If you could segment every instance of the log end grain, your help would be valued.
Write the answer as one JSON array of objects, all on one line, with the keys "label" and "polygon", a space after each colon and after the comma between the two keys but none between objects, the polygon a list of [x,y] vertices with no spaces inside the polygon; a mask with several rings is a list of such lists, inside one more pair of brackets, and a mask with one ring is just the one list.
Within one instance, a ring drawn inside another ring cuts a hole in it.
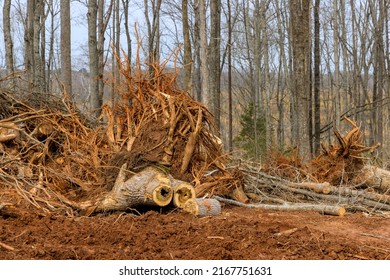
[{"label": "log end grain", "polygon": [[184,210],[196,216],[202,217],[207,216],[212,216],[219,215],[221,212],[221,205],[219,201],[215,199],[192,198],[187,200],[183,207]]}]

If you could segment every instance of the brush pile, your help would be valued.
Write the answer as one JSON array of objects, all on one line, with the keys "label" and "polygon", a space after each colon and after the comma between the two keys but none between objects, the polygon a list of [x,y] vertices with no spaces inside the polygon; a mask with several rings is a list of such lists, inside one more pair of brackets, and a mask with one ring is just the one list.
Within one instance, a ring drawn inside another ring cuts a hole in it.
[{"label": "brush pile", "polygon": [[[5,205],[7,196],[11,197],[16,193],[31,205],[44,211],[64,211],[70,215],[81,214],[88,215],[99,211],[124,210],[142,205],[166,206],[171,204],[183,208],[186,201],[191,200],[193,210],[197,207],[203,208],[203,200],[195,200],[196,197],[217,195],[228,196],[242,183],[242,178],[235,176],[236,172],[225,168],[226,158],[222,152],[222,147],[213,124],[213,117],[204,106],[176,87],[177,72],[167,72],[164,65],[152,65],[154,71],[148,72],[143,70],[139,63],[134,69],[125,61],[120,63],[120,81],[115,83],[115,102],[103,106],[100,120],[92,120],[79,112],[74,104],[69,100],[46,95],[0,91],[0,95],[2,114],[0,122],[0,187],[3,199],[0,204]],[[198,215],[208,214],[202,212]]]},{"label": "brush pile", "polygon": [[266,166],[243,162],[235,166],[223,153],[221,142],[215,129],[213,117],[206,107],[178,88],[176,83],[177,73],[166,71],[166,64],[149,66],[154,71],[144,71],[139,62],[133,69],[126,60],[119,63],[120,79],[107,82],[114,85],[115,98],[112,104],[104,104],[99,120],[93,120],[81,113],[70,100],[49,95],[0,91],[0,211],[7,206],[31,205],[45,212],[56,212],[71,215],[88,215],[104,211],[124,211],[142,206],[155,207],[175,206],[198,216],[217,215],[221,211],[220,202],[279,210],[313,210],[334,215],[344,215],[345,211],[363,211],[371,213],[390,211],[390,172],[369,165],[362,155],[373,150],[378,146],[367,147],[363,146],[360,128],[347,118],[353,129],[344,136],[335,131],[338,144],[327,148],[323,146],[323,154],[306,165],[296,160],[273,157]]},{"label": "brush pile", "polygon": [[390,172],[373,166],[369,164],[369,158],[363,157],[365,153],[373,152],[379,145],[367,147],[363,145],[361,129],[357,124],[346,117],[345,119],[353,128],[343,136],[337,131],[333,132],[337,140],[337,145],[332,145],[328,148],[322,145],[322,154],[308,163],[303,164],[295,158],[289,159],[280,155],[274,155],[266,165],[257,166],[253,163],[241,165],[240,169],[244,174],[247,195],[259,203],[246,206],[271,209],[288,210],[314,210],[324,213],[343,216],[346,211],[360,211],[377,214],[390,213]]}]

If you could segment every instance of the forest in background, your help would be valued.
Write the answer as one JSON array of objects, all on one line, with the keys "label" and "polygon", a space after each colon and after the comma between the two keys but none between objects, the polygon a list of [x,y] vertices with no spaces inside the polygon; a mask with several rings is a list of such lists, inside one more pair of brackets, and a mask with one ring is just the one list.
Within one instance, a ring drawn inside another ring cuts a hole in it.
[{"label": "forest in background", "polygon": [[[389,157],[389,93],[390,80],[389,3],[384,0],[351,1],[341,0],[325,1],[237,0],[217,1],[193,0],[175,1],[152,0],[70,1],[38,0],[16,1],[5,0],[0,2],[3,8],[2,29],[4,35],[1,50],[1,86],[20,91],[60,94],[65,90],[77,103],[82,110],[98,118],[102,104],[111,100],[111,83],[104,83],[105,79],[120,80],[119,68],[115,55],[134,61],[139,50],[145,62],[145,71],[149,71],[147,65],[168,60],[167,70],[178,71],[180,86],[185,89],[196,99],[204,103],[215,117],[226,151],[242,151],[251,159],[259,160],[272,150],[295,153],[304,159],[319,154],[321,142],[330,143],[333,138],[333,130],[345,131],[350,124],[341,120],[345,115],[362,125],[365,144],[382,143],[373,155],[380,164],[386,165]],[[85,38],[85,56],[74,57],[71,52],[72,12],[76,5],[86,15],[76,20],[87,27]],[[85,61],[86,67],[81,69],[71,67],[81,60]],[[135,23],[131,17],[136,11],[139,22]]]}]

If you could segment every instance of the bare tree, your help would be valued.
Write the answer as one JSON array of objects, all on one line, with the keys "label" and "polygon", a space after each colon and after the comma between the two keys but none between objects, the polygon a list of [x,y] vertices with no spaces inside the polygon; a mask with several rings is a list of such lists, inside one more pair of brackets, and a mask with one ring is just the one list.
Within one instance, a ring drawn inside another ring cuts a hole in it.
[{"label": "bare tree", "polygon": [[[162,0],[155,0],[151,1],[152,7],[152,20],[150,20],[149,13],[149,0],[144,0],[144,9],[145,19],[147,24],[148,34],[148,57],[149,63],[158,62],[160,54],[160,12]],[[152,66],[150,66],[150,71],[152,71]]]},{"label": "bare tree", "polygon": [[132,43],[130,32],[129,21],[129,4],[130,0],[122,0],[123,9],[124,25],[126,37],[127,47],[127,57],[129,60],[129,62],[131,62],[132,50],[131,42]]},{"label": "bare tree", "polygon": [[182,3],[182,14],[183,30],[184,52],[183,66],[184,70],[184,87],[187,91],[191,88],[192,66],[192,50],[190,36],[189,16],[188,7],[188,0],[183,0]]},{"label": "bare tree", "polygon": [[91,112],[95,117],[99,117],[101,114],[101,108],[103,104],[104,83],[103,78],[105,61],[104,56],[104,46],[105,34],[109,20],[110,19],[113,5],[113,1],[111,0],[108,8],[105,10],[105,0],[92,0],[88,2],[88,42],[89,56],[90,78],[90,87],[89,91],[90,105]]},{"label": "bare tree", "polygon": [[209,60],[210,93],[212,100],[212,111],[214,115],[217,127],[220,128],[221,106],[221,85],[220,87],[221,79],[221,54],[220,50],[221,34],[221,0],[215,0],[210,2],[210,33],[209,52],[208,56]]},{"label": "bare tree", "polygon": [[63,84],[63,88],[64,92],[68,95],[68,97],[72,98],[72,76],[71,53],[71,28],[70,19],[71,21],[70,14],[70,0],[62,0],[60,5],[61,31],[61,43],[60,47],[61,53],[61,79]]},{"label": "bare tree", "polygon": [[206,16],[206,11],[205,0],[197,0],[197,3],[199,11],[199,21],[200,43],[200,71],[202,100],[204,104],[206,104],[211,112],[213,112],[213,98],[210,91],[209,84],[208,54],[207,53],[207,39]]},{"label": "bare tree", "polygon": [[97,15],[98,9],[97,0],[89,0],[88,5],[88,38],[89,60],[89,67],[90,75],[89,90],[90,106],[91,112],[95,117],[99,117],[101,113],[102,99],[103,98],[102,93],[99,92],[99,86],[98,82],[99,74],[99,61],[98,57],[97,36]]},{"label": "bare tree", "polygon": [[[11,2],[10,0],[6,0],[4,1],[3,10],[3,18],[4,36],[4,40],[6,56],[6,63],[7,75],[12,75],[14,72],[14,62],[13,45],[13,41],[11,33],[11,23],[10,14],[11,6]],[[12,79],[11,84],[11,89],[15,89],[16,85],[14,79]]]},{"label": "bare tree", "polygon": [[321,130],[320,97],[320,66],[321,62],[320,57],[320,21],[319,17],[320,5],[320,0],[315,0],[314,11],[314,85],[313,87],[314,103],[314,152],[317,156],[320,151],[320,136]]},{"label": "bare tree", "polygon": [[294,121],[292,125],[293,133],[292,138],[294,147],[296,147],[298,154],[301,158],[307,159],[310,155],[310,141],[308,127],[309,129],[309,111],[310,79],[310,0],[297,1],[291,0],[289,2],[291,21],[292,64],[293,64],[292,80],[293,94],[295,95],[294,102],[292,105],[293,109]]},{"label": "bare tree", "polygon": [[228,67],[228,151],[231,153],[233,150],[233,106],[232,83],[232,17],[231,4],[231,0],[227,0],[227,9],[228,7],[227,16],[228,36],[227,45]]},{"label": "bare tree", "polygon": [[42,48],[41,42],[43,42],[41,35],[42,29],[44,30],[44,0],[35,0],[35,4],[33,14],[33,69],[32,67],[33,75],[33,83],[35,90],[41,92],[45,91],[46,87],[45,82],[45,63],[43,59],[44,55],[44,45]]}]

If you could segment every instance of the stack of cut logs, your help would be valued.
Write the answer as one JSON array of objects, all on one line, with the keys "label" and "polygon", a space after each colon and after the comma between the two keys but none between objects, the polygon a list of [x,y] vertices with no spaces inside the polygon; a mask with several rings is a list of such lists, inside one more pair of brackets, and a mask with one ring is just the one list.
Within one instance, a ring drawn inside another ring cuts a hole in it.
[{"label": "stack of cut logs", "polygon": [[218,215],[221,211],[221,206],[218,200],[210,198],[196,198],[194,187],[189,183],[175,179],[170,175],[155,167],[150,166],[126,179],[126,164],[124,164],[120,170],[114,185],[113,189],[96,202],[88,201],[81,203],[78,207],[90,214],[94,212],[109,211],[116,210],[123,211],[140,206],[156,206],[165,207],[173,204],[174,207],[180,208],[196,216],[209,216]]}]

